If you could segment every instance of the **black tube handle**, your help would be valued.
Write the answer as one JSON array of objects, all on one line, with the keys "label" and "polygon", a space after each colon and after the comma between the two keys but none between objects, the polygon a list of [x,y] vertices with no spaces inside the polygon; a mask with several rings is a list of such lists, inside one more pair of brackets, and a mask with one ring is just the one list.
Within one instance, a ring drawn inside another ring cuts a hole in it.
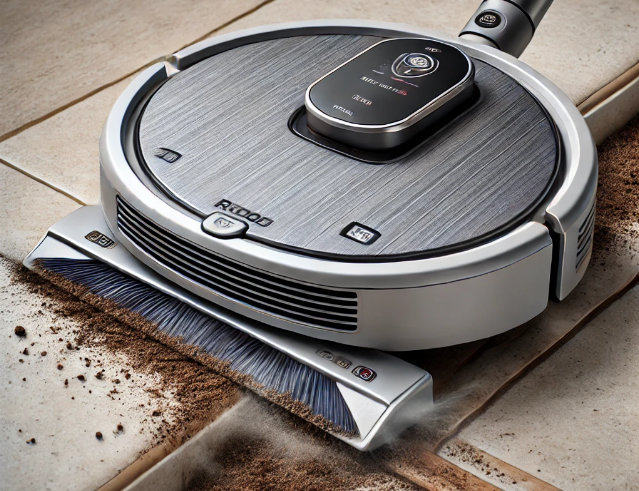
[{"label": "black tube handle", "polygon": [[520,56],[531,40],[538,25],[552,3],[552,0],[484,0],[461,32],[459,36],[470,38],[493,46],[516,57]]}]

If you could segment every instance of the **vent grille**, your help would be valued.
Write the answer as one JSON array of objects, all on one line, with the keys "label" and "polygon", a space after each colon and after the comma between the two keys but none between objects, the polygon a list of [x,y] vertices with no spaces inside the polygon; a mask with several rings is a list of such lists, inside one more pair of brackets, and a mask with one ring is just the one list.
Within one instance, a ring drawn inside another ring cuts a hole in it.
[{"label": "vent grille", "polygon": [[314,327],[353,331],[357,329],[357,293],[350,291],[329,289],[301,283],[264,272],[212,252],[181,237],[151,221],[117,196],[117,221],[119,230],[137,247],[165,267],[208,289],[218,295],[268,315]]},{"label": "vent grille", "polygon": [[595,220],[595,203],[594,201],[587,216],[579,227],[577,244],[576,265],[576,270],[579,270],[588,254],[588,253],[592,244]]}]

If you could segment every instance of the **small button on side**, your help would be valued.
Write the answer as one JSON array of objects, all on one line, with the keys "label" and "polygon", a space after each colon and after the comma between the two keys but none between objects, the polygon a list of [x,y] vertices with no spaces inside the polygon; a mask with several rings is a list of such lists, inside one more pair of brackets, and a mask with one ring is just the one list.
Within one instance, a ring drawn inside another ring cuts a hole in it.
[{"label": "small button on side", "polygon": [[215,212],[205,219],[202,223],[202,229],[209,234],[222,239],[242,237],[248,228],[248,225],[242,221],[220,212]]},{"label": "small button on side", "polygon": [[485,28],[492,28],[496,27],[500,25],[502,21],[500,14],[494,11],[484,11],[479,14],[475,19],[475,23],[479,26]]}]

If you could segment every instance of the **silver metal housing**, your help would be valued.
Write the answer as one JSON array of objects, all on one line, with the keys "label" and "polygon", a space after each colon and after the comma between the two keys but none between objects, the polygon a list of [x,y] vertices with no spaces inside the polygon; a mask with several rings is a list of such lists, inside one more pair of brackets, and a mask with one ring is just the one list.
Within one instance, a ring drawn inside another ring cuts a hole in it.
[{"label": "silver metal housing", "polygon": [[[169,61],[155,64],[138,76],[118,99],[106,122],[100,145],[102,202],[106,221],[115,238],[141,262],[184,289],[240,315],[279,328],[318,338],[350,345],[395,350],[425,349],[467,342],[503,332],[527,321],[543,311],[550,295],[562,300],[573,289],[584,274],[590,256],[597,172],[596,149],[585,121],[566,95],[537,72],[511,56],[493,48],[428,30],[403,25],[362,21],[314,21],[262,27],[228,34],[198,43],[175,54]],[[554,120],[563,148],[562,170],[557,188],[529,222],[492,241],[473,248],[437,257],[405,261],[360,263],[328,260],[287,252],[241,238],[222,240],[202,232],[202,218],[170,201],[146,178],[135,170],[135,163],[127,159],[125,132],[137,107],[157,84],[205,58],[241,45],[265,40],[307,34],[362,34],[386,37],[430,37],[455,45],[469,56],[490,64],[512,77],[539,101]],[[191,243],[238,264],[306,285],[328,287],[356,293],[358,313],[356,329],[350,331],[322,328],[271,315],[214,292],[155,260],[129,240],[118,228],[118,195],[149,221]]]}]

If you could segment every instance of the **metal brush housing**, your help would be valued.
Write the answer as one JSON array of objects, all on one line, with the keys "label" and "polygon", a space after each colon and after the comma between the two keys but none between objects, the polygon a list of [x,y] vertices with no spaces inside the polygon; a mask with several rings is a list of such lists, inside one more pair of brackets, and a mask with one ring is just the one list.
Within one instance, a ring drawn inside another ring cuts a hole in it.
[{"label": "metal brush housing", "polygon": [[[363,21],[316,21],[263,27],[224,35],[198,43],[145,70],[125,89],[108,117],[100,144],[102,208],[111,236],[147,267],[185,290],[242,317],[307,336],[349,345],[395,350],[423,349],[462,343],[497,334],[524,323],[544,310],[549,298],[565,299],[585,272],[591,254],[597,169],[596,149],[585,121],[566,95],[545,78],[515,58],[490,47],[416,27]],[[405,152],[376,165],[320,141],[309,141],[291,130],[289,119],[304,106],[306,89],[326,73],[379,42],[391,38],[422,38],[450,44],[472,60],[478,95],[472,104],[454,117],[440,122]]]}]

